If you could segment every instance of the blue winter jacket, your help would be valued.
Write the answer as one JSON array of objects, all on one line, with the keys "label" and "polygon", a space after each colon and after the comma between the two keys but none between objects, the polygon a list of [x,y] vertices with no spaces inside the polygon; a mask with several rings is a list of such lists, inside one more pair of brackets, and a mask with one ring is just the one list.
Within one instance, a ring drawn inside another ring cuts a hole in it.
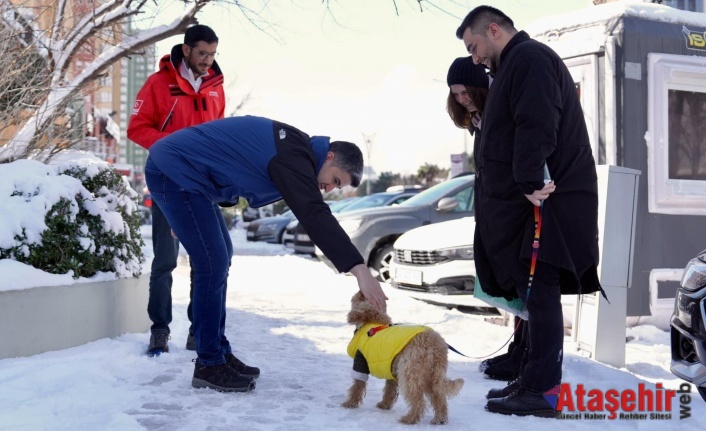
[{"label": "blue winter jacket", "polygon": [[205,195],[215,203],[224,204],[237,202],[239,197],[244,197],[252,207],[259,207],[283,198],[312,240],[333,263],[339,271],[346,272],[364,260],[331,213],[320,192],[317,177],[326,157],[330,144],[328,137],[311,137],[292,126],[262,117],[242,116],[221,119],[179,130],[157,141],[149,150],[149,158],[163,174],[185,189]]}]

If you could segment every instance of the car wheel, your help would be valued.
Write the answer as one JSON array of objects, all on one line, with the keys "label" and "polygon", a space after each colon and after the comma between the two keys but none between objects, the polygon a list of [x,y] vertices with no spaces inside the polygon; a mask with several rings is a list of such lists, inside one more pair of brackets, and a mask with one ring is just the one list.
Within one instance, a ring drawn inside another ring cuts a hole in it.
[{"label": "car wheel", "polygon": [[392,260],[394,251],[392,243],[384,245],[382,248],[380,248],[371,266],[371,268],[379,281],[384,282],[389,282],[391,277],[390,270],[390,264]]}]

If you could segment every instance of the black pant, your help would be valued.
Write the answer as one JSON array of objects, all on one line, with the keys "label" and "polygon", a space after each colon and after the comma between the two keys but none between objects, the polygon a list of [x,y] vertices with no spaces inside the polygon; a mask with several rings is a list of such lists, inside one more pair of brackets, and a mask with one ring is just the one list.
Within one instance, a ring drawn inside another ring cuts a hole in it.
[{"label": "black pant", "polygon": [[[167,220],[157,203],[153,201],[152,209],[152,237],[154,256],[151,268],[148,305],[148,314],[152,322],[151,331],[170,333],[169,325],[172,320],[172,298],[171,294],[172,284],[172,271],[176,268],[179,248],[179,240],[174,238],[171,234],[171,229]],[[190,301],[187,310],[188,320],[193,323],[192,302]],[[193,282],[190,291],[190,298],[193,298]],[[189,331],[193,334],[193,325],[191,325]],[[193,281],[193,268],[190,276]]]},{"label": "black pant", "polygon": [[559,279],[560,275],[557,267],[537,261],[533,279],[528,298],[528,288],[529,272],[527,279],[518,281],[517,292],[527,305],[528,319],[524,326],[528,329],[526,342],[528,347],[521,373],[521,386],[529,390],[537,392],[544,392],[561,383],[563,356],[563,319]]}]

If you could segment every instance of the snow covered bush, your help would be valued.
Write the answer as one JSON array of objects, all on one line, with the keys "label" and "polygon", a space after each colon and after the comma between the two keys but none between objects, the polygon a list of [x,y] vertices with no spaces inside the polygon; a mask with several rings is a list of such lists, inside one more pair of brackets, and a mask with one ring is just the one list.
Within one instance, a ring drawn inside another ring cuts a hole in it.
[{"label": "snow covered bush", "polygon": [[99,272],[113,272],[119,278],[141,275],[142,250],[143,242],[139,232],[140,214],[136,201],[137,195],[130,187],[126,179],[106,163],[90,155],[73,151],[54,157],[50,165],[31,160],[22,160],[0,165],[0,259],[12,259],[54,274],[70,274],[75,278],[92,276]]}]

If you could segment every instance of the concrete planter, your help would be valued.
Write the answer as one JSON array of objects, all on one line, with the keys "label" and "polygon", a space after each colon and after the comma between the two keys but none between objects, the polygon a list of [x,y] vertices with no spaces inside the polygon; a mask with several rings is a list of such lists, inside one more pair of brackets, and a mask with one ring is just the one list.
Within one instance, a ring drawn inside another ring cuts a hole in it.
[{"label": "concrete planter", "polygon": [[31,288],[22,290],[0,292],[0,358],[23,357],[49,351],[73,347],[103,338],[115,337],[128,332],[141,333],[149,330],[151,323],[147,314],[147,305],[149,290],[149,273],[140,277],[101,282]]}]

